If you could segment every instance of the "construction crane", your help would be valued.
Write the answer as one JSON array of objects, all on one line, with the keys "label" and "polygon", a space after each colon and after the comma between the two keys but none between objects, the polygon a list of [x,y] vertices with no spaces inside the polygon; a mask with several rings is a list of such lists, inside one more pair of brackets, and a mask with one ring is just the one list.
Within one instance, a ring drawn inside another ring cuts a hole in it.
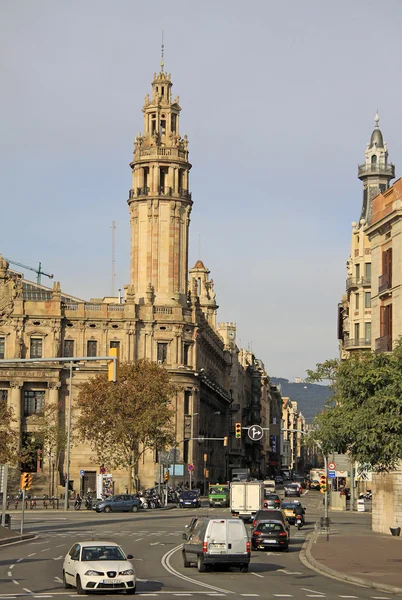
[{"label": "construction crane", "polygon": [[41,284],[41,276],[43,275],[51,279],[55,276],[53,274],[49,274],[43,271],[42,270],[42,266],[40,261],[37,269],[23,264],[12,260],[8,258],[5,259],[9,262],[9,263],[32,271],[36,273],[37,275],[37,284]]}]

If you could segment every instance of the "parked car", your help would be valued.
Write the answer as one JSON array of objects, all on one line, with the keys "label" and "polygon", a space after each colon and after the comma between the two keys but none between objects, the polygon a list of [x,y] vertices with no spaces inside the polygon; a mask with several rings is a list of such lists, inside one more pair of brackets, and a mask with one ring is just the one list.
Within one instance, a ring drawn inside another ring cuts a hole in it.
[{"label": "parked car", "polygon": [[89,591],[101,591],[106,594],[111,588],[115,591],[125,591],[129,594],[135,594],[136,588],[136,576],[134,568],[130,560],[134,556],[126,555],[120,546],[113,542],[105,541],[85,541],[74,544],[65,557],[63,564],[63,584],[66,589],[76,587],[78,595],[82,595]]},{"label": "parked car", "polygon": [[264,496],[264,508],[272,508],[277,509],[275,508],[280,508],[281,504],[280,498],[277,494],[269,493],[265,493]]},{"label": "parked car", "polygon": [[301,486],[297,483],[291,483],[289,484],[285,484],[284,489],[284,493],[285,497],[291,496],[295,496],[300,497],[302,490]]},{"label": "parked car", "polygon": [[93,507],[97,512],[107,512],[105,513],[114,512],[138,512],[141,506],[141,502],[136,496],[128,494],[121,494],[117,495],[111,496],[103,500],[96,502]]},{"label": "parked car", "polygon": [[251,541],[253,549],[257,550],[260,549],[271,549],[275,547],[279,548],[285,551],[288,551],[289,545],[289,535],[285,526],[281,521],[265,520],[261,520],[257,524],[252,533]]},{"label": "parked car", "polygon": [[250,560],[250,543],[245,524],[241,519],[233,518],[228,519],[204,517],[195,517],[191,522],[183,536],[184,541],[182,549],[183,564],[185,568],[190,567],[195,562],[199,572],[204,572],[208,566],[212,567],[220,565],[239,567],[242,572],[247,572]]},{"label": "parked car", "polygon": [[283,484],[283,480],[284,481],[282,476],[280,475],[276,475],[275,478],[275,483],[282,484]]},{"label": "parked car", "polygon": [[269,520],[282,522],[284,524],[285,528],[288,532],[290,540],[290,526],[283,510],[281,509],[261,509],[256,512],[253,522],[253,528],[255,528],[259,521],[265,521]]},{"label": "parked car", "polygon": [[188,507],[193,508],[197,508],[201,507],[201,501],[200,496],[197,490],[187,490],[189,491],[184,491],[180,494],[179,499],[179,507],[182,508]]},{"label": "parked car", "polygon": [[320,490],[320,482],[317,480],[312,480],[310,483],[310,489],[313,490]]},{"label": "parked car", "polygon": [[295,517],[294,510],[296,506],[300,505],[302,504],[298,501],[283,501],[281,505],[281,508],[285,515],[289,523],[294,524],[295,522]]}]

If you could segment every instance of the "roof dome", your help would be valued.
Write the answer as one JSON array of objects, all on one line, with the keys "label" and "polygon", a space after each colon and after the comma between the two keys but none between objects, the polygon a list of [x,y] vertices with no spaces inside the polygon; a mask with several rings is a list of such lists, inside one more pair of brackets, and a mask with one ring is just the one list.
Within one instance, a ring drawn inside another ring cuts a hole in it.
[{"label": "roof dome", "polygon": [[375,145],[380,148],[384,148],[384,143],[382,134],[381,130],[377,127],[373,130],[370,141],[370,146],[368,147],[372,148]]}]

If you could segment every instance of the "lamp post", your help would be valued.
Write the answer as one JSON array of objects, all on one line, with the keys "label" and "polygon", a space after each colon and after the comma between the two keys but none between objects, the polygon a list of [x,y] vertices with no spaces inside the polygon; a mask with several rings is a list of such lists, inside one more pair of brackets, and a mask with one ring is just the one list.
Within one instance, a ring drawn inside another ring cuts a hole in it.
[{"label": "lamp post", "polygon": [[[193,441],[194,437],[194,417],[198,415],[198,412],[195,413],[187,414],[186,413],[185,417],[189,417],[191,419],[190,424],[190,439],[189,441],[191,445],[190,446],[191,452],[189,452],[189,463],[193,464],[194,462],[194,452],[193,454],[194,445]],[[190,470],[189,473],[189,481],[190,491],[192,488],[192,470]]]},{"label": "lamp post", "polygon": [[68,510],[69,506],[69,489],[70,467],[70,456],[71,434],[71,418],[72,396],[72,381],[73,363],[71,360],[69,367],[69,395],[68,404],[67,427],[67,438],[66,461],[66,474],[65,489],[64,510]]}]

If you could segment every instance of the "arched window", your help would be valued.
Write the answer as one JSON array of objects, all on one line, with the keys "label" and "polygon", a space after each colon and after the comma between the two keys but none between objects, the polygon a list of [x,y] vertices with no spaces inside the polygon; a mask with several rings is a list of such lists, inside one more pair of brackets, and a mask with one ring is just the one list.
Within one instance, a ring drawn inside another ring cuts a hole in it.
[{"label": "arched window", "polygon": [[372,155],[371,160],[371,164],[376,164],[377,162],[377,157],[376,155]]}]

